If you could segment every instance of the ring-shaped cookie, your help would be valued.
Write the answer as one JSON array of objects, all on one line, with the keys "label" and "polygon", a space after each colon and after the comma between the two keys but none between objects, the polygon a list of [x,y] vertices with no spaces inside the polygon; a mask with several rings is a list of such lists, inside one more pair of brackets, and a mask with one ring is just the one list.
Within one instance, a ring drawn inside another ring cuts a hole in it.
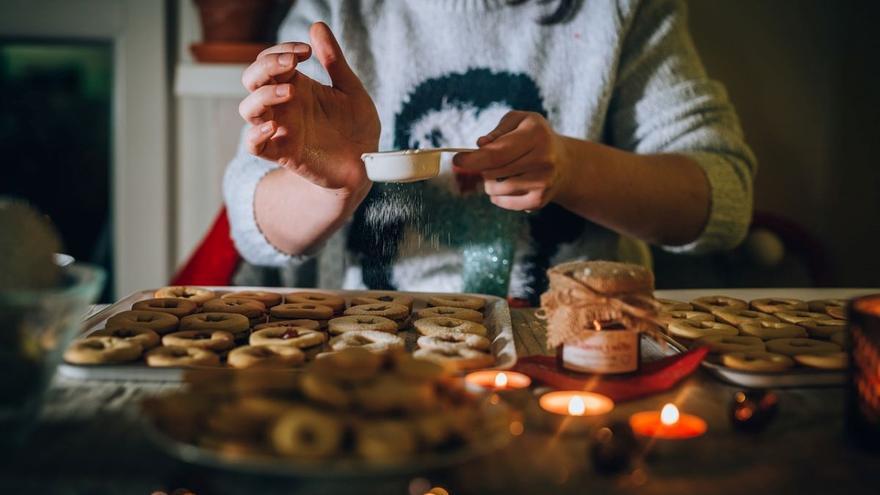
[{"label": "ring-shaped cookie", "polygon": [[721,359],[721,363],[725,366],[731,368],[745,371],[762,372],[777,372],[786,370],[794,366],[794,362],[790,357],[779,354],[764,352],[751,352],[735,352],[722,354]]},{"label": "ring-shaped cookie", "polygon": [[319,354],[311,366],[309,375],[325,377],[334,381],[351,382],[360,382],[370,379],[377,374],[384,361],[384,357],[359,347],[354,347],[338,351]]},{"label": "ring-shaped cookie", "polygon": [[744,301],[739,299],[718,295],[713,296],[708,296],[697,298],[691,301],[693,308],[712,313],[714,310],[721,309],[748,309],[748,304]]},{"label": "ring-shaped cookie", "polygon": [[180,330],[219,330],[228,332],[237,337],[249,331],[250,326],[250,322],[247,317],[234,313],[208,312],[206,313],[199,313],[185,317],[180,322]]},{"label": "ring-shaped cookie", "polygon": [[270,308],[270,315],[275,319],[283,320],[298,319],[327,320],[333,316],[334,312],[332,307],[313,303],[285,303]]},{"label": "ring-shaped cookie", "polygon": [[155,291],[154,298],[176,298],[190,300],[200,305],[203,303],[216,297],[214,291],[200,287],[184,286],[170,286],[161,288]]},{"label": "ring-shaped cookie", "polygon": [[[353,397],[349,390],[341,384],[341,380],[337,380],[332,377],[312,372],[314,368],[310,368],[309,372],[305,373],[301,381],[302,392],[305,397],[312,401],[339,409],[344,409],[349,408],[353,401]],[[316,360],[315,363],[320,362],[320,360]]]},{"label": "ring-shaped cookie", "polygon": [[820,319],[804,320],[799,323],[800,326],[806,329],[810,336],[814,338],[830,338],[833,334],[845,330],[847,326],[847,321],[827,317]]},{"label": "ring-shaped cookie", "polygon": [[179,318],[195,313],[198,309],[198,305],[194,301],[177,298],[154,298],[136,302],[132,306],[133,310],[153,311],[167,313]]},{"label": "ring-shaped cookie", "polygon": [[847,320],[846,311],[846,306],[832,306],[830,305],[825,308],[825,313],[833,318],[843,320]]},{"label": "ring-shaped cookie", "polygon": [[373,291],[351,298],[351,305],[354,306],[366,304],[373,304],[386,303],[397,304],[405,306],[411,311],[413,303],[413,297],[401,293],[386,291]]},{"label": "ring-shaped cookie", "polygon": [[354,429],[355,447],[357,454],[368,462],[379,463],[379,464],[404,460],[416,452],[417,446],[415,430],[409,423],[399,420],[384,420],[358,422]]},{"label": "ring-shaped cookie", "polygon": [[249,345],[236,348],[230,351],[227,357],[227,363],[232,367],[241,369],[258,368],[287,368],[294,367],[302,363],[306,359],[304,354],[298,347],[283,345],[264,345],[256,346]]},{"label": "ring-shaped cookie", "polygon": [[829,352],[831,353],[809,354],[802,354],[794,355],[793,358],[797,363],[809,367],[830,370],[842,370],[848,368],[848,353],[844,352]]},{"label": "ring-shaped cookie", "polygon": [[155,367],[176,367],[199,366],[216,366],[220,364],[219,357],[214,353],[207,350],[194,347],[164,346],[159,346],[147,352],[145,356],[145,360],[148,366]]},{"label": "ring-shaped cookie", "polygon": [[731,325],[714,321],[694,320],[681,319],[670,322],[667,328],[669,334],[676,337],[693,340],[708,336],[735,336],[739,334],[739,330]]},{"label": "ring-shaped cookie", "polygon": [[419,348],[428,349],[434,349],[444,351],[450,351],[461,348],[467,348],[484,351],[489,349],[491,343],[487,338],[477,335],[450,331],[442,334],[436,334],[432,336],[420,336],[417,341]]},{"label": "ring-shaped cookie", "polygon": [[391,333],[396,333],[398,330],[398,324],[392,320],[381,316],[359,315],[353,315],[349,316],[344,316],[335,318],[328,321],[328,333],[336,335],[350,331],[363,330],[377,331]]},{"label": "ring-shaped cookie", "polygon": [[721,309],[712,311],[718,320],[735,326],[739,326],[748,323],[755,323],[761,321],[779,321],[779,319],[772,315],[766,313],[744,309],[729,310]]},{"label": "ring-shaped cookie", "polygon": [[769,340],[765,343],[768,351],[789,356],[794,356],[800,354],[813,354],[837,352],[841,351],[841,347],[833,342],[804,338],[784,338],[780,339]]},{"label": "ring-shaped cookie", "polygon": [[108,329],[106,328],[97,330],[88,335],[91,337],[112,337],[137,343],[145,350],[151,349],[159,345],[160,341],[160,336],[152,330],[146,328],[130,327],[132,328],[123,327],[119,327],[114,329]]},{"label": "ring-shaped cookie", "polygon": [[287,303],[293,303],[316,304],[326,306],[331,308],[334,314],[342,312],[345,308],[345,300],[341,297],[330,294],[315,292],[294,292],[286,295],[285,299]]},{"label": "ring-shaped cookie", "polygon": [[659,305],[658,311],[662,312],[685,311],[692,311],[695,309],[691,303],[669,299],[659,298],[654,299]]},{"label": "ring-shaped cookie", "polygon": [[306,407],[297,407],[289,410],[278,419],[270,431],[270,437],[272,444],[277,452],[286,456],[308,459],[319,459],[331,457],[341,449],[344,429],[342,423],[332,415]]},{"label": "ring-shaped cookie", "polygon": [[140,357],[143,349],[140,344],[134,341],[104,336],[95,336],[76,340],[71,343],[64,353],[64,358],[68,363],[80,365],[121,363],[133,361]]},{"label": "ring-shaped cookie", "polygon": [[434,384],[424,381],[405,380],[398,376],[387,374],[382,374],[374,380],[354,389],[356,399],[363,409],[371,413],[388,413],[394,411],[421,411],[434,409],[437,399]]},{"label": "ring-shaped cookie", "polygon": [[122,328],[146,328],[154,331],[160,335],[171,332],[178,328],[179,319],[171,314],[154,311],[131,310],[120,312],[110,317],[107,321],[105,327],[109,329]]},{"label": "ring-shaped cookie", "polygon": [[441,334],[451,331],[474,334],[487,337],[488,331],[484,325],[470,321],[444,317],[433,317],[416,320],[413,325],[420,334],[429,336]]},{"label": "ring-shaped cookie", "polygon": [[682,320],[703,321],[715,321],[715,318],[712,314],[703,312],[682,310],[680,311],[676,311],[662,312],[658,314],[658,320],[663,327],[668,329],[669,324],[673,322]]},{"label": "ring-shaped cookie", "polygon": [[231,313],[240,314],[251,320],[258,319],[265,316],[267,310],[265,305],[261,302],[255,299],[232,297],[223,297],[210,300],[203,303],[202,308],[203,312]]},{"label": "ring-shaped cookie", "polygon": [[363,330],[356,330],[343,333],[331,339],[329,343],[331,349],[338,351],[344,349],[354,347],[359,347],[374,352],[380,353],[404,348],[404,340],[398,336],[386,332]]},{"label": "ring-shaped cookie", "polygon": [[431,306],[441,306],[465,308],[479,311],[482,310],[485,305],[486,301],[481,297],[458,294],[445,294],[440,296],[435,296],[429,297],[427,302]]},{"label": "ring-shaped cookie", "polygon": [[829,299],[817,299],[808,301],[808,310],[812,312],[825,313],[828,307],[834,307],[845,308],[848,302],[846,299],[834,298]]},{"label": "ring-shaped cookie", "polygon": [[749,335],[757,337],[763,340],[769,340],[781,338],[800,338],[807,337],[807,332],[801,327],[793,324],[775,321],[762,320],[744,324],[740,326],[740,330],[743,335]]},{"label": "ring-shaped cookie", "polygon": [[409,311],[408,307],[403,305],[390,303],[375,303],[373,304],[367,304],[352,306],[345,310],[344,313],[347,316],[379,316],[391,319],[399,323],[404,320],[409,316]]},{"label": "ring-shaped cookie", "polygon": [[462,320],[472,321],[476,323],[482,323],[484,319],[483,314],[479,311],[470,309],[444,306],[434,306],[421,309],[415,312],[415,319],[435,317],[445,317],[454,318]]},{"label": "ring-shaped cookie", "polygon": [[239,291],[225,294],[220,297],[225,298],[240,298],[256,300],[262,303],[267,308],[275,306],[283,302],[283,295],[278,293],[269,291],[250,290],[252,291]]},{"label": "ring-shaped cookie", "polygon": [[808,310],[808,306],[806,302],[798,299],[790,298],[761,298],[749,301],[750,308],[756,311],[769,314],[774,314],[781,311],[803,311]]},{"label": "ring-shaped cookie", "polygon": [[232,348],[235,344],[233,334],[227,331],[215,330],[187,330],[167,334],[162,337],[162,342],[164,346],[193,347],[218,352]]},{"label": "ring-shaped cookie", "polygon": [[698,339],[694,343],[694,347],[703,346],[709,347],[710,352],[720,354],[734,352],[760,352],[765,351],[765,343],[757,337],[749,336],[726,336],[717,335],[713,336],[709,336]]},{"label": "ring-shaped cookie", "polygon": [[253,346],[258,345],[287,345],[301,348],[307,348],[322,344],[326,340],[326,335],[322,332],[302,327],[275,326],[277,327],[268,327],[252,332],[249,338],[249,344]]},{"label": "ring-shaped cookie", "polygon": [[307,319],[295,319],[291,320],[279,320],[258,324],[253,327],[254,331],[265,328],[282,326],[293,327],[301,327],[316,331],[320,330],[321,326],[317,320]]},{"label": "ring-shaped cookie", "polygon": [[826,319],[827,315],[820,313],[805,311],[785,311],[774,314],[779,320],[794,324],[798,324],[803,321],[814,319]]},{"label": "ring-shaped cookie", "polygon": [[494,357],[489,353],[467,348],[463,348],[450,351],[443,351],[435,349],[418,349],[412,354],[415,358],[428,360],[439,364],[448,370],[457,371],[469,370],[488,367],[494,364]]}]

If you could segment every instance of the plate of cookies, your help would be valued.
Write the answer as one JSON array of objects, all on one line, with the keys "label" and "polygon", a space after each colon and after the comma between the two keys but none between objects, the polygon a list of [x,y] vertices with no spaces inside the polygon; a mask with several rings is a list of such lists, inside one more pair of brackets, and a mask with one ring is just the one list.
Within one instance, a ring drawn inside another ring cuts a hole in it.
[{"label": "plate of cookies", "polygon": [[436,362],[453,371],[488,368],[505,369],[514,366],[516,356],[509,308],[505,299],[488,295],[375,291],[340,291],[254,287],[188,287],[178,286],[135,292],[85,321],[82,336],[70,343],[58,372],[67,377],[88,379],[162,381],[180,381],[186,368],[227,368],[236,369],[269,368],[297,369],[322,355],[350,348],[361,348],[377,353],[403,350],[420,359]]},{"label": "plate of cookies", "polygon": [[846,330],[846,304],[851,297],[875,291],[855,289],[742,289],[710,291],[657,291],[656,295],[661,307],[660,318],[667,336],[683,349],[701,346],[707,346],[711,352],[702,365],[723,380],[737,385],[757,388],[840,385],[846,382],[848,340]]},{"label": "plate of cookies", "polygon": [[491,396],[471,390],[444,365],[416,358],[401,349],[379,355],[360,348],[348,348],[312,361],[298,374],[270,368],[252,368],[233,372],[230,368],[188,370],[181,389],[144,400],[141,413],[149,436],[171,455],[192,463],[254,473],[304,477],[370,476],[409,473],[457,464],[502,448],[510,439],[510,424],[516,417],[503,401],[493,400]]}]

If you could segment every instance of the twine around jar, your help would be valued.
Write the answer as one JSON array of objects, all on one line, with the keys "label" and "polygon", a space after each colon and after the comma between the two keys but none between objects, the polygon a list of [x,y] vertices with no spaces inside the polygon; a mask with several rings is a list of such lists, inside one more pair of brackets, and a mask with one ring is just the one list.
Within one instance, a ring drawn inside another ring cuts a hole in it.
[{"label": "twine around jar", "polygon": [[614,295],[599,293],[573,277],[561,272],[552,270],[547,273],[550,281],[550,289],[541,296],[541,308],[536,315],[547,322],[547,346],[553,349],[561,344],[578,340],[585,331],[601,330],[600,323],[612,321],[620,324],[625,328],[654,334],[658,331],[657,312],[659,305],[651,295],[642,293]]}]

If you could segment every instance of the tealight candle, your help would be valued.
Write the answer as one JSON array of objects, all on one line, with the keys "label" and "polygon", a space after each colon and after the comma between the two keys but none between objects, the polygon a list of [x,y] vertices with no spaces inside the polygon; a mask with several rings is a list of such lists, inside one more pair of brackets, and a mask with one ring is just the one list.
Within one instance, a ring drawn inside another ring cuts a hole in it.
[{"label": "tealight candle", "polygon": [[661,411],[646,411],[633,414],[630,418],[630,426],[636,435],[657,439],[672,440],[680,440],[693,438],[701,436],[707,431],[707,425],[704,420],[696,416],[688,414],[681,414],[676,406],[670,403],[665,405]]},{"label": "tealight candle", "polygon": [[543,410],[556,414],[575,417],[592,416],[605,414],[611,411],[614,407],[613,401],[608,397],[597,393],[576,391],[558,391],[545,394],[540,398],[539,404]]},{"label": "tealight candle", "polygon": [[483,388],[488,390],[499,391],[520,389],[529,387],[531,383],[530,377],[522,373],[509,371],[499,371],[485,370],[470,373],[465,376],[466,382]]}]

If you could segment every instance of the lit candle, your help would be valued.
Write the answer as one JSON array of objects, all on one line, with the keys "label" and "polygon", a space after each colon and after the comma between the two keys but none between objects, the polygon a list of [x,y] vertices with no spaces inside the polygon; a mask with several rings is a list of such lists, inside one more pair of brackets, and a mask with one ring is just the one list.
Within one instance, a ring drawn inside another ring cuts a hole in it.
[{"label": "lit candle", "polygon": [[556,414],[575,417],[594,416],[605,414],[611,411],[614,407],[613,401],[608,397],[598,394],[590,392],[572,391],[558,391],[556,392],[550,392],[541,396],[539,403],[540,407],[546,411]]},{"label": "lit candle", "polygon": [[467,383],[489,390],[498,391],[521,389],[529,387],[531,383],[530,377],[522,373],[510,371],[497,371],[486,370],[469,373],[464,377]]},{"label": "lit candle", "polygon": [[665,405],[661,411],[650,411],[638,412],[630,417],[630,425],[635,434],[646,437],[660,439],[678,440],[698,437],[704,434],[708,427],[704,420],[696,416],[688,414],[681,414],[676,406],[670,403]]}]

